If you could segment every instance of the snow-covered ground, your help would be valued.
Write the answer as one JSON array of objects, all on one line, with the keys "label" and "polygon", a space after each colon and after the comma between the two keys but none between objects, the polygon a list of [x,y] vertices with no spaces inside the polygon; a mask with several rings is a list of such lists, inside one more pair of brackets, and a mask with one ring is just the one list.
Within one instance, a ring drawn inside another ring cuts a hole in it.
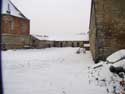
[{"label": "snow-covered ground", "polygon": [[56,48],[38,49],[18,50],[13,50],[3,51],[2,54],[3,77],[4,89],[5,94],[107,94],[105,89],[104,87],[100,87],[93,84],[89,84],[88,75],[88,66],[92,65],[94,64],[92,60],[90,52],[87,52],[85,55],[84,53],[76,54],[77,49],[79,48],[73,48],[67,47],[69,48]]},{"label": "snow-covered ground", "polygon": [[107,91],[107,94],[125,94],[125,49],[124,49],[117,51],[112,54],[109,56],[107,58],[105,62],[104,61],[100,61],[99,63],[94,65],[90,67],[89,68],[89,77],[90,83],[95,84],[96,82],[98,86],[105,87]]}]

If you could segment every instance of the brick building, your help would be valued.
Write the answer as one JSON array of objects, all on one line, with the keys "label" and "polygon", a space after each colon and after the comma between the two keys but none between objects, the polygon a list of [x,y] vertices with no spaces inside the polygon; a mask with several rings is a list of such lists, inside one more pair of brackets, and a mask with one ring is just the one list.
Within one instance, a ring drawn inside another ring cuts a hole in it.
[{"label": "brick building", "polygon": [[100,60],[105,60],[107,56],[108,56],[114,52],[121,49],[125,49],[125,0],[92,0],[91,8],[90,25],[89,27],[90,29],[89,33],[90,37],[90,47],[94,61],[97,62]]},{"label": "brick building", "polygon": [[11,1],[7,0],[3,0],[2,15],[2,35],[3,33],[6,34],[4,33],[11,34],[25,35],[29,35],[29,31],[30,31],[29,29],[30,23],[29,19],[24,16],[21,12],[21,11],[16,8],[16,7]]},{"label": "brick building", "polygon": [[2,38],[2,48],[5,49],[3,48],[9,49],[18,48],[22,48],[26,46],[26,45],[30,45],[30,20],[23,15],[19,9],[17,9],[15,5],[9,0],[3,0],[2,7],[2,23],[1,27],[2,26],[1,30]]}]

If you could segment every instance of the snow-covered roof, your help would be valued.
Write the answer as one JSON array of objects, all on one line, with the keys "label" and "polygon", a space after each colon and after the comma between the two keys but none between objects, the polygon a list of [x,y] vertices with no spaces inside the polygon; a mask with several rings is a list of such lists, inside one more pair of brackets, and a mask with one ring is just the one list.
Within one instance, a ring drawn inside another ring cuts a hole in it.
[{"label": "snow-covered roof", "polygon": [[40,40],[44,40],[55,41],[88,41],[89,40],[88,35],[89,34],[83,34],[85,35],[81,34],[82,35],[78,34],[76,34],[72,35],[74,34],[69,35],[63,34],[65,35],[48,35],[50,36],[42,35],[44,36],[40,35],[31,35],[33,36]]},{"label": "snow-covered roof", "polygon": [[9,0],[3,0],[2,5],[2,14],[7,14],[19,17],[27,19],[15,5]]},{"label": "snow-covered roof", "polygon": [[88,35],[57,35],[59,36],[54,36],[50,37],[49,41],[50,40],[61,41],[88,41]]},{"label": "snow-covered roof", "polygon": [[40,40],[48,40],[48,36],[44,35],[31,35],[34,37]]}]

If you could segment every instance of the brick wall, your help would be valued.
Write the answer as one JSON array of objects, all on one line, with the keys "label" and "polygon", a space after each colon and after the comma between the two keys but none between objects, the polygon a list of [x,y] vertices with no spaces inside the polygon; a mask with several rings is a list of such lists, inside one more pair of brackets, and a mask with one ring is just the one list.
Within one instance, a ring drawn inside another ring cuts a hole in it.
[{"label": "brick wall", "polygon": [[30,21],[27,19],[22,18],[10,15],[4,14],[2,14],[2,34],[6,34],[4,33],[9,34],[24,35],[29,35],[30,31]]}]

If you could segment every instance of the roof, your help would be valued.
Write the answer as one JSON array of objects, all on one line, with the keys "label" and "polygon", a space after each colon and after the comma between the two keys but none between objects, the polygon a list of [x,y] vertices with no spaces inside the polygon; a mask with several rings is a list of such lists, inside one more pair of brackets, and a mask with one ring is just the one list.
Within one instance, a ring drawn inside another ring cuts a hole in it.
[{"label": "roof", "polygon": [[63,34],[65,35],[60,35],[56,34],[58,35],[48,35],[50,36],[44,35],[31,35],[33,36],[40,40],[44,40],[55,41],[88,41],[89,39],[89,38],[88,34],[78,34],[72,35],[74,34],[69,35]]},{"label": "roof", "polygon": [[39,40],[48,40],[48,36],[44,35],[30,35],[38,39]]},{"label": "roof", "polygon": [[55,36],[51,36],[49,40],[60,41],[88,41],[88,35],[59,35]]},{"label": "roof", "polygon": [[11,15],[18,17],[24,18],[27,19],[19,9],[9,0],[3,0],[2,5],[2,14],[6,14]]}]

